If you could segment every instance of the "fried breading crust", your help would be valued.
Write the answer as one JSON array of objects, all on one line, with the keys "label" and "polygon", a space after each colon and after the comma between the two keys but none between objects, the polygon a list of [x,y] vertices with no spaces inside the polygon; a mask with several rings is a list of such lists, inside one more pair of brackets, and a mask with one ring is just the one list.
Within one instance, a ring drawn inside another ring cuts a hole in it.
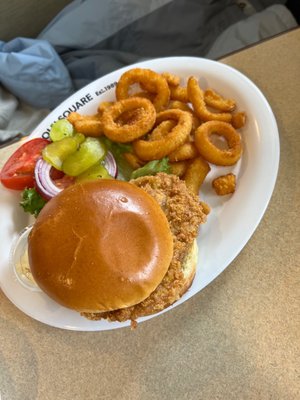
[{"label": "fried breading crust", "polygon": [[173,257],[169,268],[163,280],[151,295],[139,304],[122,309],[101,313],[82,313],[83,316],[92,320],[107,319],[111,321],[124,321],[128,320],[135,321],[137,318],[159,312],[175,302],[180,298],[187,289],[185,283],[182,266],[198,233],[199,225],[205,222],[206,217],[198,197],[189,192],[184,182],[174,175],[169,175],[164,173],[160,173],[155,176],[147,176],[130,181],[155,198],[166,215],[169,222],[174,242],[174,248]]}]

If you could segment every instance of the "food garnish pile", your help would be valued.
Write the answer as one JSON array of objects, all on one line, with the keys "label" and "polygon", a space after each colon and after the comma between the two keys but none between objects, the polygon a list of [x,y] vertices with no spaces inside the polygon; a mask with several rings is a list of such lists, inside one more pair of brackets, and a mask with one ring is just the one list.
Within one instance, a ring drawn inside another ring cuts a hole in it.
[{"label": "food garnish pile", "polygon": [[[133,68],[122,74],[117,84],[115,94],[116,100],[112,102],[101,102],[95,115],[82,115],[73,111],[66,119],[60,119],[52,125],[50,132],[50,140],[35,138],[24,143],[7,161],[0,174],[1,183],[8,188],[22,191],[22,207],[36,217],[46,202],[66,187],[86,180],[106,178],[128,180],[161,172],[177,175],[183,180],[190,191],[198,195],[202,185],[211,168],[210,164],[221,166],[231,166],[237,163],[242,154],[242,141],[238,130],[244,126],[246,119],[245,112],[237,111],[237,106],[234,100],[223,97],[213,89],[202,90],[196,77],[189,77],[185,86],[181,86],[181,77],[168,73],[158,73],[149,69]],[[212,185],[218,196],[234,193],[236,185],[236,178],[233,172],[213,179]],[[226,146],[216,145],[216,137],[220,137]]]}]

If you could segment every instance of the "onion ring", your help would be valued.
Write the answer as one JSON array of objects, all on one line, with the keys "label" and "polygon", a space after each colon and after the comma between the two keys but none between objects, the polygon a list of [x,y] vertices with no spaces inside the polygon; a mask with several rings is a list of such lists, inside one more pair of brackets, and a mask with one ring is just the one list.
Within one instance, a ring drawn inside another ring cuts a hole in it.
[{"label": "onion ring", "polygon": [[174,109],[164,111],[158,114],[157,117],[156,123],[159,124],[163,121],[170,119],[177,121],[177,123],[175,127],[161,139],[151,141],[143,140],[138,140],[133,143],[133,148],[138,157],[143,160],[149,161],[163,158],[183,144],[187,139],[192,128],[192,116],[190,113]]},{"label": "onion ring", "polygon": [[178,100],[171,100],[168,106],[168,109],[179,109],[183,111],[187,111],[188,112],[193,113],[193,109],[186,103]]},{"label": "onion ring", "polygon": [[152,102],[153,102],[155,95],[155,93],[152,93],[148,91],[139,91],[141,92],[137,92],[132,95],[132,97],[140,97],[145,98],[151,101]]},{"label": "onion ring", "polygon": [[230,112],[234,110],[236,106],[236,105],[235,101],[231,99],[227,99],[223,98],[220,94],[216,93],[213,89],[206,89],[204,93],[204,98],[206,105],[207,105],[219,111]]},{"label": "onion ring", "polygon": [[161,74],[167,81],[167,83],[171,86],[178,86],[180,83],[180,77],[174,74],[167,72],[165,72]]},{"label": "onion ring", "polygon": [[217,120],[218,121],[230,122],[232,117],[230,113],[214,113],[207,110],[206,105],[204,99],[204,94],[201,88],[199,87],[197,79],[194,77],[190,77],[188,81],[187,87],[188,97],[193,106],[195,114],[202,120],[205,121]]},{"label": "onion ring", "polygon": [[[195,133],[195,144],[201,156],[207,161],[216,165],[228,166],[233,165],[240,159],[242,152],[242,148],[241,137],[231,124],[221,121],[208,121],[198,127]],[[229,148],[225,150],[220,149],[211,142],[210,137],[212,134],[216,134],[225,138]]]},{"label": "onion ring", "polygon": [[67,119],[74,127],[76,131],[83,134],[87,136],[98,137],[102,135],[103,135],[102,123],[101,122],[100,116],[99,114],[91,115],[81,115],[75,112],[71,112],[67,118]]},{"label": "onion ring", "polygon": [[[156,116],[156,112],[152,103],[146,99],[138,97],[131,97],[124,100],[118,101],[104,111],[101,119],[104,133],[109,139],[122,143],[130,142],[144,135],[151,130],[155,122]],[[141,109],[138,113],[138,117],[133,121],[128,124],[122,125],[118,124],[116,120],[121,117],[124,112],[137,109]]]},{"label": "onion ring", "polygon": [[192,142],[186,142],[174,151],[168,155],[169,160],[170,162],[174,162],[192,159],[198,156],[198,151],[194,143]]},{"label": "onion ring", "polygon": [[[153,100],[153,103],[156,110],[159,111],[166,107],[169,101],[170,96],[170,92],[168,84],[165,78],[161,75],[149,69],[134,68],[125,72],[120,78],[117,84],[116,89],[116,96],[117,100],[122,100],[126,99],[130,97],[129,92],[130,86],[136,83],[141,83],[145,88],[151,92],[154,91],[156,94]],[[150,84],[150,90],[147,88]]]},{"label": "onion ring", "polygon": [[118,126],[127,125],[133,125],[141,118],[143,118],[144,109],[142,108],[135,108],[133,109],[129,109],[124,111],[120,116],[115,119],[115,121]]},{"label": "onion ring", "polygon": [[83,118],[84,117],[80,114],[76,112],[72,112],[67,116],[67,120],[73,125],[74,122]]},{"label": "onion ring", "polygon": [[[168,72],[164,72],[160,75],[164,78],[165,78],[169,86],[178,86],[180,83],[180,77],[176,75],[172,74]],[[150,84],[152,83],[150,81],[145,84],[141,82],[140,85],[142,89],[152,92],[152,93],[155,92],[155,86]]]},{"label": "onion ring", "polygon": [[169,104],[168,109],[179,109],[192,113],[193,117],[192,133],[198,126],[199,126],[201,122],[200,120],[195,114],[193,110],[187,103],[177,100],[171,100]]},{"label": "onion ring", "polygon": [[108,101],[104,101],[100,103],[99,104],[97,108],[97,111],[101,116],[104,111],[104,110],[108,108],[114,104],[114,102]]},{"label": "onion ring", "polygon": [[174,120],[166,120],[159,123],[147,137],[148,140],[151,141],[162,139],[164,137],[176,126],[176,121]]},{"label": "onion ring", "polygon": [[185,87],[179,86],[180,84],[180,77],[176,75],[172,74],[168,72],[164,72],[166,73],[162,73],[162,75],[166,80],[169,86],[170,92],[170,98],[171,100],[180,101],[186,103],[189,101],[188,97],[187,88]]},{"label": "onion ring", "polygon": [[173,101],[174,100],[180,101],[185,103],[189,102],[189,98],[187,89],[186,87],[178,86],[170,86],[170,97]]}]

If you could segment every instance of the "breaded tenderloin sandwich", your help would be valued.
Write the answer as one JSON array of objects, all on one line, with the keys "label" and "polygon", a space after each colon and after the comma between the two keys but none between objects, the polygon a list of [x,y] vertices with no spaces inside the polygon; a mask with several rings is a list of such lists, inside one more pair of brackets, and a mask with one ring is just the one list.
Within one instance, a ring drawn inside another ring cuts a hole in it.
[{"label": "breaded tenderloin sandwich", "polygon": [[196,239],[200,224],[205,222],[206,216],[198,198],[189,192],[184,182],[173,175],[160,173],[155,176],[142,177],[128,182],[104,179],[75,184],[66,189],[49,201],[40,213],[29,236],[28,249],[30,267],[35,281],[46,294],[61,305],[80,312],[82,316],[92,320],[107,319],[111,321],[135,321],[140,317],[156,313],[164,309],[179,299],[191,285],[196,272],[197,250]]}]

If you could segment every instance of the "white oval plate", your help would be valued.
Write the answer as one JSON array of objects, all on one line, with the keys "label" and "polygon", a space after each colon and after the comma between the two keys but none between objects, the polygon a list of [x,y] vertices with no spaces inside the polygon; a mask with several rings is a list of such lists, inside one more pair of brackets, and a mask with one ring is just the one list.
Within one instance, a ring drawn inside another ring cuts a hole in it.
[{"label": "white oval plate", "polygon": [[[150,68],[158,72],[168,71],[180,75],[184,81],[191,75],[198,77],[202,88],[211,87],[225,96],[237,100],[238,110],[245,110],[247,114],[247,124],[241,131],[245,149],[241,160],[233,168],[213,167],[203,187],[203,199],[213,208],[206,225],[202,227],[198,238],[199,254],[197,274],[189,291],[178,301],[165,312],[182,303],[197,293],[216,278],[232,261],[240,252],[256,229],[265,211],[271,197],[276,180],[279,162],[279,139],[277,125],[269,104],[261,92],[252,81],[236,70],[221,63],[205,59],[188,57],[173,57],[156,59],[135,64],[135,67]],[[28,218],[18,205],[19,194],[0,187],[0,218],[1,230],[0,253],[0,285],[7,297],[23,312],[35,319],[52,326],[66,329],[82,331],[94,331],[107,330],[126,326],[130,323],[112,323],[105,321],[90,321],[82,317],[77,313],[60,306],[40,292],[32,292],[21,285],[9,267],[9,252],[11,244],[18,233],[29,223]],[[47,135],[50,125],[59,118],[66,117],[70,111],[77,111],[84,114],[95,114],[99,101],[114,100],[115,85],[122,73],[133,67],[132,65],[109,74],[84,87],[65,101],[46,117],[34,131],[30,138]],[[220,197],[213,193],[211,182],[213,178],[232,170],[237,176],[237,190],[233,196]],[[139,323],[160,314],[139,319]]]}]

